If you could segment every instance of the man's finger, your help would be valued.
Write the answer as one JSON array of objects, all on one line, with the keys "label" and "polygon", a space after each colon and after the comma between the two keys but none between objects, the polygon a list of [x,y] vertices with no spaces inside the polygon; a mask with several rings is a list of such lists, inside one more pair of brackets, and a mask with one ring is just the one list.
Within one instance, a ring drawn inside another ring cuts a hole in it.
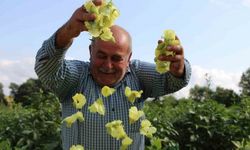
[{"label": "man's finger", "polygon": [[96,16],[94,14],[90,13],[83,13],[82,18],[83,20],[81,21],[91,21],[95,20]]},{"label": "man's finger", "polygon": [[102,4],[102,0],[93,0],[93,2],[96,6],[100,6]]},{"label": "man's finger", "polygon": [[81,7],[76,10],[71,18],[72,20],[76,20],[82,22],[87,21],[91,21],[95,19],[95,15],[87,12],[84,7]]},{"label": "man's finger", "polygon": [[182,60],[183,58],[183,56],[182,55],[178,55],[170,56],[172,55],[167,56],[165,55],[161,55],[157,58],[162,61],[166,61],[177,62]]},{"label": "man's finger", "polygon": [[181,54],[182,56],[183,52],[183,47],[180,45],[177,45],[173,46],[168,46],[166,50],[175,52],[177,54]]},{"label": "man's finger", "polygon": [[158,44],[162,43],[164,41],[162,40],[158,40]]},{"label": "man's finger", "polygon": [[83,6],[85,5],[82,5],[81,10],[83,13],[87,13],[87,11],[85,7]]}]

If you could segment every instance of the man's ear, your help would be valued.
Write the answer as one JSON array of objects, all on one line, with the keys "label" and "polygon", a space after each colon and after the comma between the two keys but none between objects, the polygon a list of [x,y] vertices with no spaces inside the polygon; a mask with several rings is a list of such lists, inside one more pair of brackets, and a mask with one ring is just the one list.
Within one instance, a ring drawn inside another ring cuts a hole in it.
[{"label": "man's ear", "polygon": [[132,51],[129,55],[128,61],[129,63],[132,55]]}]

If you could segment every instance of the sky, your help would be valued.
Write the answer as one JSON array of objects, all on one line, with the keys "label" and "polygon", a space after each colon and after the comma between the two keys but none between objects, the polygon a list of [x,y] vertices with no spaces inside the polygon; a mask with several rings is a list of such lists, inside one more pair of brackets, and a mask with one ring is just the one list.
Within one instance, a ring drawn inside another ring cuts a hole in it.
[{"label": "sky", "polygon": [[[192,76],[189,85],[175,94],[178,97],[187,96],[190,88],[197,84],[202,86],[206,84],[205,74],[208,74],[211,78],[213,88],[220,86],[228,89],[232,89],[239,93],[240,89],[238,85],[241,76],[250,66],[250,46],[249,42],[250,28],[250,0],[180,0],[176,1],[164,0],[147,0],[143,1],[127,0],[113,0],[113,2],[119,10],[121,14],[115,23],[125,28],[131,34],[133,42],[133,52],[132,59],[138,59],[154,63],[154,50],[165,29],[173,29],[178,36],[184,48],[185,57],[190,63],[192,67]],[[0,0],[0,81],[4,86],[4,91],[7,96],[9,93],[8,85],[12,82],[19,84],[23,83],[29,78],[37,78],[34,69],[34,65],[36,53],[41,46],[44,40],[48,39],[59,28],[68,20],[74,11],[76,9],[86,2],[85,0],[55,0],[51,1],[47,0],[38,1],[26,0]],[[90,35],[87,33],[82,33],[79,37],[75,39],[73,44],[68,51],[66,55],[66,59],[76,59],[88,61],[89,57],[88,48]]]}]

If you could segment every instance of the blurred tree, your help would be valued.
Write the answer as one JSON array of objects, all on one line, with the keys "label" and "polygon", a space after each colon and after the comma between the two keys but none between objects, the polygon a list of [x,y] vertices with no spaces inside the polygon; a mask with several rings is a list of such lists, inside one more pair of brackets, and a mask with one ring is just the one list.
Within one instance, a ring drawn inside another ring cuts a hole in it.
[{"label": "blurred tree", "polygon": [[241,79],[239,83],[239,85],[241,88],[241,94],[245,96],[250,96],[250,68],[248,68],[247,71],[242,74]]},{"label": "blurred tree", "polygon": [[60,130],[61,122],[62,121],[60,116],[61,112],[59,100],[52,93],[48,93],[44,94],[42,90],[35,93],[31,93],[31,95],[27,96],[28,101],[32,102],[30,105],[23,107],[19,104],[14,104],[12,109],[9,109],[9,107],[4,107],[0,108],[0,150],[9,150],[2,147],[4,146],[2,145],[9,146],[11,150],[61,150]]},{"label": "blurred tree", "polygon": [[232,105],[240,102],[240,96],[232,90],[230,89],[225,89],[221,87],[216,87],[216,91],[213,94],[211,98],[214,100],[215,100],[220,103],[226,105],[224,106],[228,107]]},{"label": "blurred tree", "polygon": [[212,95],[213,95],[213,91],[211,89],[212,82],[212,78],[207,72],[205,75],[205,82],[206,80],[205,86],[202,86],[196,85],[192,88],[190,89],[189,94],[189,98],[194,100],[197,101],[203,101],[207,99],[211,99]]},{"label": "blurred tree", "polygon": [[19,86],[18,84],[11,82],[9,86],[10,92],[10,96],[14,97],[17,93]]},{"label": "blurred tree", "polygon": [[3,90],[3,85],[0,81],[0,103],[4,103],[4,96],[5,98]]},{"label": "blurred tree", "polygon": [[214,91],[206,86],[202,86],[196,85],[194,87],[190,89],[190,91],[189,98],[194,100],[197,101],[202,101],[210,99],[212,99],[218,102],[219,103],[223,104],[227,107],[231,106],[232,105],[240,102],[240,96],[232,90],[231,89],[227,89],[220,87],[216,87],[216,90]]},{"label": "blurred tree", "polygon": [[195,85],[194,87],[190,89],[189,96],[189,98],[194,100],[197,101],[203,101],[207,99],[210,99],[212,97],[213,93],[213,92],[209,87],[205,86],[203,86]]},{"label": "blurred tree", "polygon": [[44,94],[48,94],[49,90],[47,89],[43,86],[42,85],[41,81],[37,79],[34,79],[30,78],[24,83],[19,86],[14,83],[10,85],[12,89],[11,94],[13,94],[14,100],[15,102],[20,103],[24,106],[31,105],[33,101],[32,100],[30,97],[34,94],[38,92],[43,91]]},{"label": "blurred tree", "polygon": [[207,72],[205,75],[206,84],[206,88],[207,86],[210,90],[212,83],[212,79],[211,74],[210,76]]}]

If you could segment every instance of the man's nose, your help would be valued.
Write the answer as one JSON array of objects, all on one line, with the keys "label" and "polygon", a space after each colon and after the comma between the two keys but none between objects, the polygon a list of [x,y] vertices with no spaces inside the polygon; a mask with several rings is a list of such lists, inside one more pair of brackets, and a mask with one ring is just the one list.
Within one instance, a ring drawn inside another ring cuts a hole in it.
[{"label": "man's nose", "polygon": [[113,64],[112,60],[108,58],[108,59],[105,60],[105,64],[104,62],[106,68],[111,69],[113,68]]}]

